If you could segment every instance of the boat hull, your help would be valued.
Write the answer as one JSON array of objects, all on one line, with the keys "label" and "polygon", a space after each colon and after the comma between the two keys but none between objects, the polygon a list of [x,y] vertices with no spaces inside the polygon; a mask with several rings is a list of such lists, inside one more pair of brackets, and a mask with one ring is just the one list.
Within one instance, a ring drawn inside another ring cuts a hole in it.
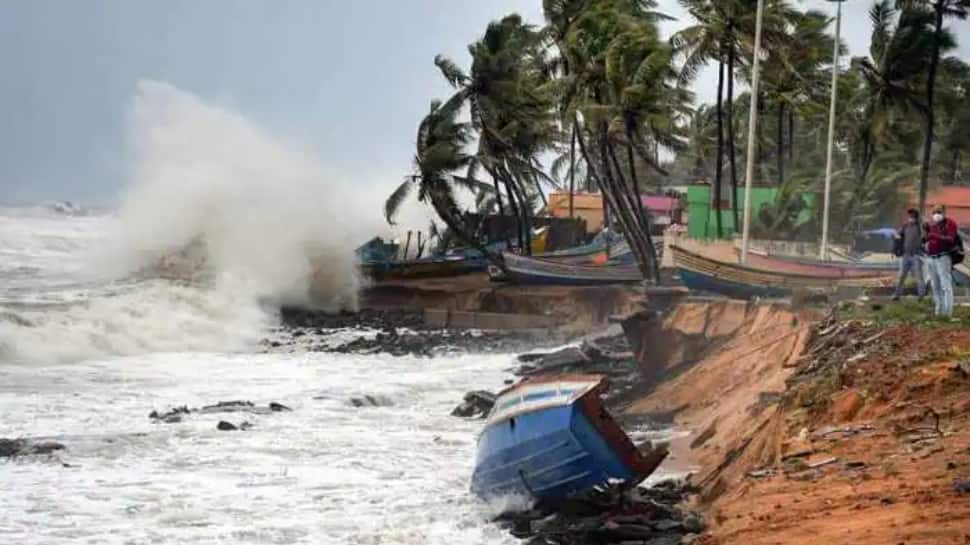
[{"label": "boat hull", "polygon": [[892,271],[872,270],[867,276],[837,278],[781,272],[776,270],[768,270],[713,260],[673,245],[672,250],[675,265],[678,269],[682,280],[691,290],[715,293],[735,298],[768,297],[783,297],[795,290],[803,290],[829,292],[844,287],[876,288],[894,286],[896,274]]},{"label": "boat hull", "polygon": [[506,253],[502,255],[507,269],[506,279],[513,283],[531,285],[596,285],[639,282],[644,279],[637,266],[625,264],[595,266],[566,263],[538,258],[532,258]]},{"label": "boat hull", "polygon": [[432,260],[424,261],[418,260],[405,262],[371,263],[361,265],[361,272],[367,276],[379,280],[441,277],[456,276],[469,273],[486,271],[487,261],[483,258],[468,258],[464,259]]},{"label": "boat hull", "polygon": [[512,496],[518,496],[553,502],[615,480],[621,480],[631,485],[637,484],[658,466],[667,452],[658,448],[647,458],[635,447],[623,431],[602,408],[599,399],[603,377],[595,377],[592,383],[578,387],[548,379],[540,379],[522,386],[510,396],[501,393],[496,403],[497,414],[491,416],[479,440],[476,464],[471,485],[472,492],[485,499]]},{"label": "boat hull", "polygon": [[893,271],[899,266],[894,262],[863,264],[828,262],[784,256],[777,256],[755,252],[749,252],[747,258],[747,266],[757,269],[762,269],[787,273],[836,279],[845,278],[859,278],[870,277],[881,272]]}]

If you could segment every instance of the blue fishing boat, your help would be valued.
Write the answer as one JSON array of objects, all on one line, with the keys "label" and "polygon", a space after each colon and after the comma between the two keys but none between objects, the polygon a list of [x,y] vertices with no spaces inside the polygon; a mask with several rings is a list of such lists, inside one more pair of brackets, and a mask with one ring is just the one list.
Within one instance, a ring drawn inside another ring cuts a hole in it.
[{"label": "blue fishing boat", "polygon": [[651,447],[645,451],[639,450],[601,405],[600,395],[606,387],[606,378],[601,375],[558,375],[527,379],[500,393],[478,441],[478,452],[471,485],[472,492],[485,499],[507,496],[529,497],[542,501],[553,502],[610,482],[620,481],[634,487],[656,469],[668,453],[665,447]]}]

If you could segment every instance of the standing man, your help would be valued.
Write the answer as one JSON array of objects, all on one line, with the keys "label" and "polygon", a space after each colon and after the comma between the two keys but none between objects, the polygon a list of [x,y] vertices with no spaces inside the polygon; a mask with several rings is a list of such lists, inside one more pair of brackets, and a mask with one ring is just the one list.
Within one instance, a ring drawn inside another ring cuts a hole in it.
[{"label": "standing man", "polygon": [[952,273],[952,264],[950,253],[956,248],[957,232],[957,224],[952,220],[945,217],[945,208],[941,205],[936,205],[933,210],[931,221],[925,226],[925,247],[927,263],[927,269],[932,287],[936,316],[952,317],[954,301]]},{"label": "standing man", "polygon": [[923,232],[919,217],[919,212],[911,207],[907,212],[907,218],[896,234],[897,242],[897,251],[900,258],[899,276],[895,291],[892,299],[895,301],[899,300],[903,292],[905,282],[910,272],[915,276],[917,284],[917,293],[920,300],[924,297],[926,288],[922,271],[922,265],[921,261]]}]

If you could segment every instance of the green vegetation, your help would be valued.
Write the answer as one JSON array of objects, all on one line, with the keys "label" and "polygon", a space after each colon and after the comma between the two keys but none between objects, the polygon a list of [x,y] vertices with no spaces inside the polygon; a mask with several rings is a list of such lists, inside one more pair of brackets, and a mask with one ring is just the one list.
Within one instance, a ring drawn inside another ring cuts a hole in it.
[{"label": "green vegetation", "polygon": [[[720,237],[739,222],[738,156],[745,156],[753,37],[755,0],[679,0],[691,17],[674,36],[661,37],[657,23],[670,17],[658,12],[655,0],[543,0],[544,27],[531,26],[514,14],[488,24],[481,38],[469,45],[470,66],[439,56],[433,60],[455,92],[449,99],[436,101],[419,127],[414,171],[386,202],[388,221],[411,190],[433,207],[455,237],[469,241],[475,238],[462,221],[459,193],[471,192],[478,212],[508,214],[517,218],[519,247],[529,249],[529,218],[540,211],[547,190],[589,188],[603,192],[613,227],[624,232],[645,275],[657,278],[658,265],[650,236],[650,218],[637,197],[648,190],[687,182],[712,181],[713,201],[728,204],[714,214],[714,232]],[[870,51],[840,64],[831,220],[835,238],[845,239],[857,230],[892,223],[914,193],[924,197],[929,185],[970,182],[970,65],[955,56],[956,38],[946,25],[969,14],[970,0],[876,0],[870,10]],[[834,37],[831,16],[787,0],[765,0],[764,37],[754,184],[775,187],[776,202],[765,203],[754,213],[756,233],[777,238],[813,238],[821,212],[806,207],[822,189]],[[691,89],[701,68],[717,65],[719,83],[715,104],[697,104]]]},{"label": "green vegetation", "polygon": [[848,320],[853,319],[871,322],[881,325],[913,325],[937,327],[970,327],[970,306],[955,305],[953,318],[939,318],[934,315],[932,297],[928,295],[921,301],[914,298],[907,298],[896,302],[875,303],[845,302],[836,307],[836,314],[838,318]]}]

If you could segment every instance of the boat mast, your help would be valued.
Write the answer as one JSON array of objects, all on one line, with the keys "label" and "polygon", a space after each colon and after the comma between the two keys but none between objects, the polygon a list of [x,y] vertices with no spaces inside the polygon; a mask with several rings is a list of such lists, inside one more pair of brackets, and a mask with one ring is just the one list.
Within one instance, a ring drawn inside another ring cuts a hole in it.
[{"label": "boat mast", "polygon": [[837,10],[833,58],[831,92],[828,131],[827,154],[824,193],[823,216],[822,231],[820,247],[820,258],[825,261],[828,257],[828,239],[830,196],[832,171],[832,162],[837,96],[837,86],[840,48],[841,5],[844,0],[827,0],[837,3]]}]

